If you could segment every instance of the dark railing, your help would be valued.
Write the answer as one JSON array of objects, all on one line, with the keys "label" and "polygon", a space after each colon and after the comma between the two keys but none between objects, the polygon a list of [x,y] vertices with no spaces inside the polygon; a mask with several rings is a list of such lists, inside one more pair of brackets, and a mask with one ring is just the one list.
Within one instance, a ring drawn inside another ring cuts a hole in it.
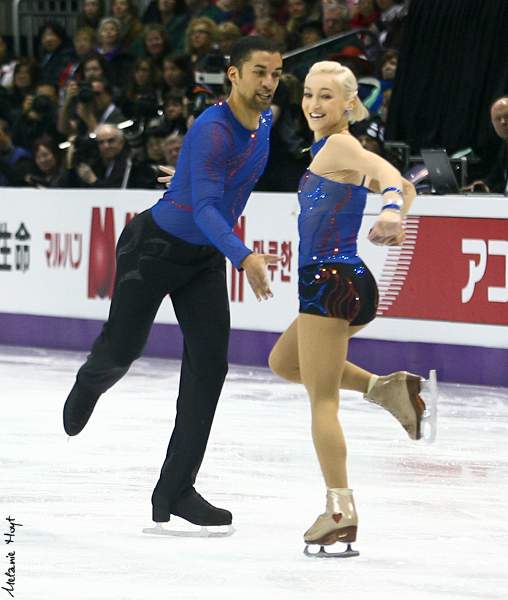
[{"label": "dark railing", "polygon": [[324,55],[330,55],[341,50],[348,45],[358,46],[369,62],[373,64],[375,77],[380,78],[382,50],[377,35],[368,29],[361,28],[344,32],[328,38],[283,54],[284,64],[285,70],[290,72],[292,68],[300,61],[305,59],[308,53],[318,48],[323,50]]}]

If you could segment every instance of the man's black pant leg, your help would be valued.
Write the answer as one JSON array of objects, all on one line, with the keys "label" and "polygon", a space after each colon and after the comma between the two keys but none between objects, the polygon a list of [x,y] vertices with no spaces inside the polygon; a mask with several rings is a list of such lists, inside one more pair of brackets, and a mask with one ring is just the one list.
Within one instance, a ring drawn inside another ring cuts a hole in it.
[{"label": "man's black pant leg", "polygon": [[228,369],[228,350],[230,326],[230,319],[224,258],[219,254],[213,268],[207,269],[185,286],[171,294],[176,315],[184,336],[184,351],[182,362],[176,421],[156,491],[167,499],[170,507],[174,507],[179,498],[191,492],[205,452],[217,404]]}]

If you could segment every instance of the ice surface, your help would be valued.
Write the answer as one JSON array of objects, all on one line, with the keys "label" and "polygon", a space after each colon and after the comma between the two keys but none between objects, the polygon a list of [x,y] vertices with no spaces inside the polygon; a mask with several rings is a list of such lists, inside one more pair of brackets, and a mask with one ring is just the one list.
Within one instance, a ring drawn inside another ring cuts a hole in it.
[{"label": "ice surface", "polygon": [[[135,364],[128,375],[100,400],[89,424],[79,436],[68,439],[62,428],[62,406],[85,354],[0,346],[0,400],[2,412],[0,439],[1,496],[0,535],[6,542],[10,517],[20,524],[0,558],[0,588],[7,586],[8,552],[15,552],[14,597],[21,600],[297,600],[302,599],[389,600],[507,600],[508,591],[508,389],[441,384],[437,440],[433,445],[411,442],[392,416],[350,391],[342,394],[341,413],[349,449],[349,473],[360,518],[359,539],[354,545],[361,557],[349,559],[317,559],[304,557],[302,535],[324,508],[325,491],[310,439],[308,403],[303,388],[280,381],[265,368],[231,367],[196,487],[209,501],[232,511],[237,532],[230,538],[177,538],[143,535],[142,529],[150,525],[150,498],[166,449],[174,418],[179,362],[144,358]],[[0,598],[11,598],[7,591],[0,589]]]}]

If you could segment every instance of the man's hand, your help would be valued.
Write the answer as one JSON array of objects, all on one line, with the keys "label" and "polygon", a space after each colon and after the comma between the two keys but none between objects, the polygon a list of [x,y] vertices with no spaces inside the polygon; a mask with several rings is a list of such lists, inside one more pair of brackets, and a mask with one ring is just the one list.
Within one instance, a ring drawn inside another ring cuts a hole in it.
[{"label": "man's hand", "polygon": [[157,178],[157,181],[161,183],[165,183],[168,188],[170,184],[175,172],[175,170],[169,167],[161,165],[158,166],[159,170],[164,171],[162,172],[167,173],[167,176],[162,176]]},{"label": "man's hand", "polygon": [[281,261],[283,257],[270,254],[265,254],[251,253],[244,258],[239,266],[244,269],[248,280],[255,294],[258,301],[274,297],[270,289],[267,276],[266,264]]},{"label": "man's hand", "polygon": [[400,245],[404,242],[405,236],[405,232],[403,228],[400,213],[393,210],[387,209],[388,210],[382,211],[369,233],[368,238],[374,245],[387,245],[391,246],[396,245]]}]

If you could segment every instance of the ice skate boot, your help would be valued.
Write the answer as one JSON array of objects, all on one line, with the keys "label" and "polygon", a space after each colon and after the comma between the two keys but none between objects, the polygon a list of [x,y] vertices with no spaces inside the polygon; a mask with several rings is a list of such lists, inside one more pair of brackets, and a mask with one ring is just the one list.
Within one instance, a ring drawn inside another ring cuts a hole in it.
[{"label": "ice skate boot", "polygon": [[377,379],[369,393],[364,396],[369,401],[386,409],[399,421],[412,440],[419,440],[422,436],[421,424],[426,408],[425,404],[419,395],[422,388],[422,377],[402,371],[386,376],[382,376]]},{"label": "ice skate boot", "polygon": [[[346,489],[339,491],[328,489],[326,509],[325,513],[319,516],[314,524],[304,535],[304,540],[307,545],[304,552],[307,556],[320,557],[351,557],[358,556],[359,552],[351,549],[351,543],[356,541],[358,519],[352,494],[352,490]],[[336,542],[342,542],[347,544],[347,548],[344,552],[334,553],[325,552],[324,547]],[[309,545],[320,545],[320,550],[314,554],[309,551]]]},{"label": "ice skate boot", "polygon": [[91,415],[100,396],[86,391],[76,381],[64,405],[63,417],[64,429],[69,436],[74,436],[80,433],[87,423]]},{"label": "ice skate boot", "polygon": [[[236,531],[232,526],[232,515],[230,511],[214,507],[194,490],[191,494],[178,501],[175,508],[170,511],[168,500],[156,491],[152,496],[153,512],[153,519],[156,523],[156,527],[143,529],[143,533],[187,537],[226,537],[231,535]],[[202,528],[198,530],[171,530],[164,528],[162,524],[169,521],[171,514]],[[211,526],[215,529],[207,529]]]}]

